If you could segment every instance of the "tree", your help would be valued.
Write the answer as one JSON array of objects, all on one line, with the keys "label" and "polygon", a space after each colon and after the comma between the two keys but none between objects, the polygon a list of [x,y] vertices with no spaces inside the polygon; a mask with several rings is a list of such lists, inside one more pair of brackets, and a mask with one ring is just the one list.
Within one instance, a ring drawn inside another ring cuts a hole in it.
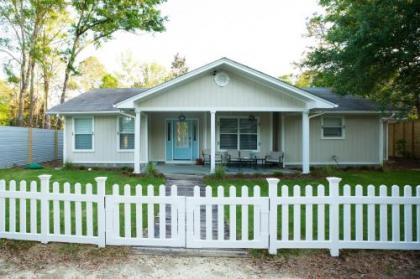
[{"label": "tree", "polygon": [[338,92],[361,95],[380,101],[384,105],[391,103],[397,108],[407,112],[420,109],[420,92],[419,88],[420,72],[420,34],[419,30],[420,22],[420,2],[407,0],[396,1],[391,0],[354,1],[348,0],[321,0],[320,4],[325,8],[325,15],[315,15],[311,20],[309,26],[309,35],[319,39],[318,45],[310,50],[302,65],[322,75],[324,81],[332,86]]},{"label": "tree", "polygon": [[133,87],[146,88],[150,88],[155,86],[167,80],[169,75],[168,71],[165,67],[157,63],[148,63],[141,65],[141,77],[140,81],[134,83]]},{"label": "tree", "polygon": [[119,61],[120,61],[120,67],[118,71],[116,72],[116,76],[119,82],[120,86],[125,87],[132,87],[136,81],[137,80],[138,80],[141,75],[141,65],[135,58],[132,52],[131,51],[127,51],[123,53],[121,53]]},{"label": "tree", "polygon": [[293,74],[285,74],[281,75],[277,78],[282,81],[290,84],[294,84],[293,79],[294,79]]},{"label": "tree", "polygon": [[170,75],[168,78],[169,79],[175,78],[188,72],[188,67],[186,64],[186,58],[179,55],[181,54],[177,53],[174,55],[174,59],[171,64],[171,68]]},{"label": "tree", "polygon": [[10,88],[6,82],[2,80],[0,80],[0,125],[6,125],[10,124],[10,120],[12,119],[12,105],[11,105],[14,93],[12,88]]},{"label": "tree", "polygon": [[75,83],[78,89],[85,92],[93,88],[98,88],[102,82],[103,78],[107,73],[104,65],[95,57],[91,56],[82,61],[79,66],[78,70],[73,77]]},{"label": "tree", "polygon": [[60,99],[61,104],[65,101],[68,82],[71,75],[76,72],[75,63],[77,57],[84,48],[90,44],[99,45],[103,42],[112,38],[113,34],[118,31],[136,31],[140,30],[149,32],[154,31],[159,32],[164,30],[164,23],[166,18],[161,16],[160,12],[157,8],[158,5],[164,2],[164,0],[132,0],[128,1],[108,0],[72,0],[72,10],[75,20],[69,31],[69,47],[65,52],[66,69],[65,69],[62,93]]},{"label": "tree", "polygon": [[117,78],[113,75],[111,74],[105,74],[102,78],[100,88],[117,88],[119,87],[119,83]]}]

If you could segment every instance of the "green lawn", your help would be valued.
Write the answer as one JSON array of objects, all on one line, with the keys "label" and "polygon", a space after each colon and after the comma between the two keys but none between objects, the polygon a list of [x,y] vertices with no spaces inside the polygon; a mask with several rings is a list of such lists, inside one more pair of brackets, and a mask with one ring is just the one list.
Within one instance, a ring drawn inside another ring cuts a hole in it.
[{"label": "green lawn", "polygon": [[[415,195],[415,187],[420,184],[420,171],[408,170],[388,170],[384,171],[376,170],[350,170],[346,171],[340,170],[333,170],[323,177],[319,176],[308,176],[280,177],[280,182],[278,186],[287,185],[289,190],[289,195],[292,195],[294,185],[313,185],[314,195],[316,195],[316,186],[320,184],[326,186],[325,190],[328,195],[328,182],[325,178],[325,176],[334,176],[342,178],[341,186],[348,184],[351,186],[352,195],[354,194],[355,186],[358,184],[362,185],[364,194],[367,194],[367,186],[371,184],[375,186],[376,195],[379,191],[379,186],[383,184],[388,186],[388,194],[391,194],[391,185],[398,185],[400,188],[400,195],[403,194],[403,187],[410,184],[413,188],[412,194]],[[227,177],[222,179],[209,176],[205,178],[205,183],[213,188],[213,196],[217,195],[217,187],[220,185],[224,186],[225,197],[229,195],[229,186],[234,185],[236,189],[236,195],[241,196],[241,187],[244,185],[250,186],[259,185],[261,188],[261,196],[268,196],[268,186],[267,181],[263,178],[231,178]],[[306,205],[301,205],[301,237],[304,238],[305,234],[304,226],[306,218]],[[241,220],[242,210],[239,205],[236,210],[236,216],[237,230],[238,238],[241,234]],[[293,206],[289,206],[289,237],[293,237]],[[418,219],[414,205],[412,208],[412,218],[413,238],[415,238],[416,232],[416,223]],[[248,213],[249,215],[248,222],[250,226],[249,238],[252,239],[253,213],[253,207],[250,205]],[[379,237],[379,204],[375,208],[376,237]],[[318,208],[315,204],[313,207],[313,219],[315,223],[313,230],[313,236],[316,237],[317,231],[316,217]],[[355,221],[355,206],[351,205],[352,229],[352,239],[355,235],[354,223]],[[404,227],[403,218],[404,216],[403,205],[400,208],[401,239],[404,235]],[[329,215],[329,209],[326,205],[325,217],[325,229],[326,235],[328,235]],[[281,206],[279,206],[278,215],[278,237],[281,238]],[[367,205],[363,206],[364,223],[366,224],[367,220]],[[225,216],[228,221],[230,219],[228,205],[225,208]],[[390,220],[391,212],[391,206],[388,206],[388,220]],[[367,226],[364,224],[364,237],[367,238]],[[340,224],[340,237],[343,236],[342,222]],[[249,190],[249,195],[253,196],[253,186]],[[388,222],[388,232],[391,232],[391,222]],[[304,191],[304,187],[301,187],[301,195],[305,195]],[[340,206],[340,214],[343,214],[343,206]],[[281,193],[280,186],[278,190],[279,196]],[[341,194],[344,187],[340,187]],[[341,222],[344,218],[340,218]]]},{"label": "green lawn", "polygon": [[[30,181],[34,180],[38,182],[38,191],[40,191],[39,180],[38,176],[42,174],[52,174],[50,188],[52,192],[52,183],[56,181],[60,183],[60,192],[63,192],[63,185],[65,181],[71,183],[70,190],[74,194],[74,183],[81,183],[82,187],[82,193],[85,193],[85,185],[90,182],[93,186],[93,192],[96,193],[96,186],[95,177],[107,177],[106,186],[106,194],[111,194],[113,184],[120,184],[120,194],[123,194],[123,186],[128,183],[131,187],[131,193],[134,194],[135,186],[139,184],[143,186],[143,194],[147,194],[147,185],[153,185],[155,190],[155,194],[158,194],[158,186],[165,183],[164,177],[150,177],[134,176],[128,171],[123,171],[118,169],[114,170],[92,170],[92,171],[76,169],[69,169],[65,168],[61,169],[47,168],[36,170],[31,170],[19,168],[12,168],[8,169],[0,169],[0,180],[7,180],[7,188],[9,187],[8,182],[11,180],[17,180],[17,189],[19,189],[19,181],[26,180],[29,186]],[[81,202],[82,212],[82,226],[83,234],[86,234],[87,228],[86,213],[87,207],[85,202]],[[75,203],[71,202],[71,230],[74,235],[76,230],[75,219]],[[94,216],[93,221],[94,235],[97,235],[97,206],[93,203],[93,212]],[[20,221],[19,217],[20,207],[20,201],[16,200],[16,225],[18,232],[20,229]],[[28,230],[30,227],[30,201],[27,199],[26,204],[27,212],[26,217]],[[6,229],[9,229],[9,208],[10,199],[6,199]],[[120,207],[120,230],[123,231],[124,225],[124,213],[123,204]],[[135,220],[135,208],[132,204],[131,208],[132,216],[132,231],[136,231]],[[52,212],[53,204],[54,203],[50,202],[50,230],[52,233],[53,227],[53,216]],[[146,216],[147,212],[146,206],[143,206],[143,227],[147,227],[147,220]],[[64,219],[64,203],[60,201],[60,216]],[[40,233],[40,212],[38,209],[38,220],[37,229]],[[60,229],[64,234],[64,222],[61,220]],[[37,204],[39,210],[40,206],[39,200]],[[157,213],[157,206],[154,211]]]}]

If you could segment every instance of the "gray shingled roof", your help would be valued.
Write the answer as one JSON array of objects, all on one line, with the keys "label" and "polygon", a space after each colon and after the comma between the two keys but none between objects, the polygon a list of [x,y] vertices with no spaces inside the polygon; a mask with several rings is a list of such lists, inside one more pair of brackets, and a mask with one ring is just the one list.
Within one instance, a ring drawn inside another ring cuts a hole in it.
[{"label": "gray shingled roof", "polygon": [[74,98],[69,100],[62,104],[56,106],[48,110],[48,113],[52,114],[57,113],[92,112],[118,112],[118,109],[113,106],[113,105],[140,93],[141,93],[148,89],[138,88],[119,88],[117,89],[93,89]]},{"label": "gray shingled roof", "polygon": [[345,95],[345,96],[334,93],[331,89],[327,88],[322,88],[314,87],[312,88],[304,88],[304,90],[312,94],[329,101],[334,103],[338,105],[338,108],[328,109],[323,109],[321,110],[336,111],[380,111],[378,104],[370,100],[363,98],[359,96]]},{"label": "gray shingled roof", "polygon": [[[58,105],[47,111],[51,114],[60,113],[91,112],[118,112],[118,109],[113,106],[122,101],[147,90],[148,89],[134,88],[119,88],[117,89],[93,89],[74,98],[60,105]],[[336,108],[327,110],[332,111],[378,111],[380,110],[378,106],[375,102],[356,96],[342,96],[332,92],[329,88],[305,88],[304,90],[316,96],[336,104],[340,106]]]}]

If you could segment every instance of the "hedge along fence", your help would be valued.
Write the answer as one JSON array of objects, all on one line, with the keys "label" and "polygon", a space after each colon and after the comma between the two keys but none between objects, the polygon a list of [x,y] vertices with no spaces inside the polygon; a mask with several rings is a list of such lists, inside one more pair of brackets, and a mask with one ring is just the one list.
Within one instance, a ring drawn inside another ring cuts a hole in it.
[{"label": "hedge along fence", "polygon": [[43,162],[62,159],[63,147],[63,135],[62,131],[48,129],[28,128],[20,127],[0,126],[0,168],[5,168],[15,166],[23,165],[30,162]]}]

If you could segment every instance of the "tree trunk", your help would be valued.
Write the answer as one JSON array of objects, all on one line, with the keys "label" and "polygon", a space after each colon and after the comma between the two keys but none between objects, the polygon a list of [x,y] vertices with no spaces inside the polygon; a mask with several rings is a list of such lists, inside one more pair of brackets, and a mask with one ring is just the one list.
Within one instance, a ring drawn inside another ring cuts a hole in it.
[{"label": "tree trunk", "polygon": [[29,127],[33,127],[33,121],[34,103],[34,88],[35,70],[35,60],[33,59],[31,59],[30,68],[30,82],[29,101]]},{"label": "tree trunk", "polygon": [[71,72],[74,67],[75,57],[76,59],[76,53],[79,46],[79,36],[76,36],[76,37],[73,42],[73,45],[71,50],[70,55],[68,62],[66,66],[64,79],[62,93],[60,99],[60,104],[64,103],[65,101],[68,84],[70,77]]},{"label": "tree trunk", "polygon": [[49,129],[51,125],[50,124],[50,118],[48,114],[46,113],[48,108],[49,87],[49,77],[48,70],[46,66],[44,66],[43,69],[43,78],[44,94],[43,111],[44,115],[43,120],[43,128]]}]

